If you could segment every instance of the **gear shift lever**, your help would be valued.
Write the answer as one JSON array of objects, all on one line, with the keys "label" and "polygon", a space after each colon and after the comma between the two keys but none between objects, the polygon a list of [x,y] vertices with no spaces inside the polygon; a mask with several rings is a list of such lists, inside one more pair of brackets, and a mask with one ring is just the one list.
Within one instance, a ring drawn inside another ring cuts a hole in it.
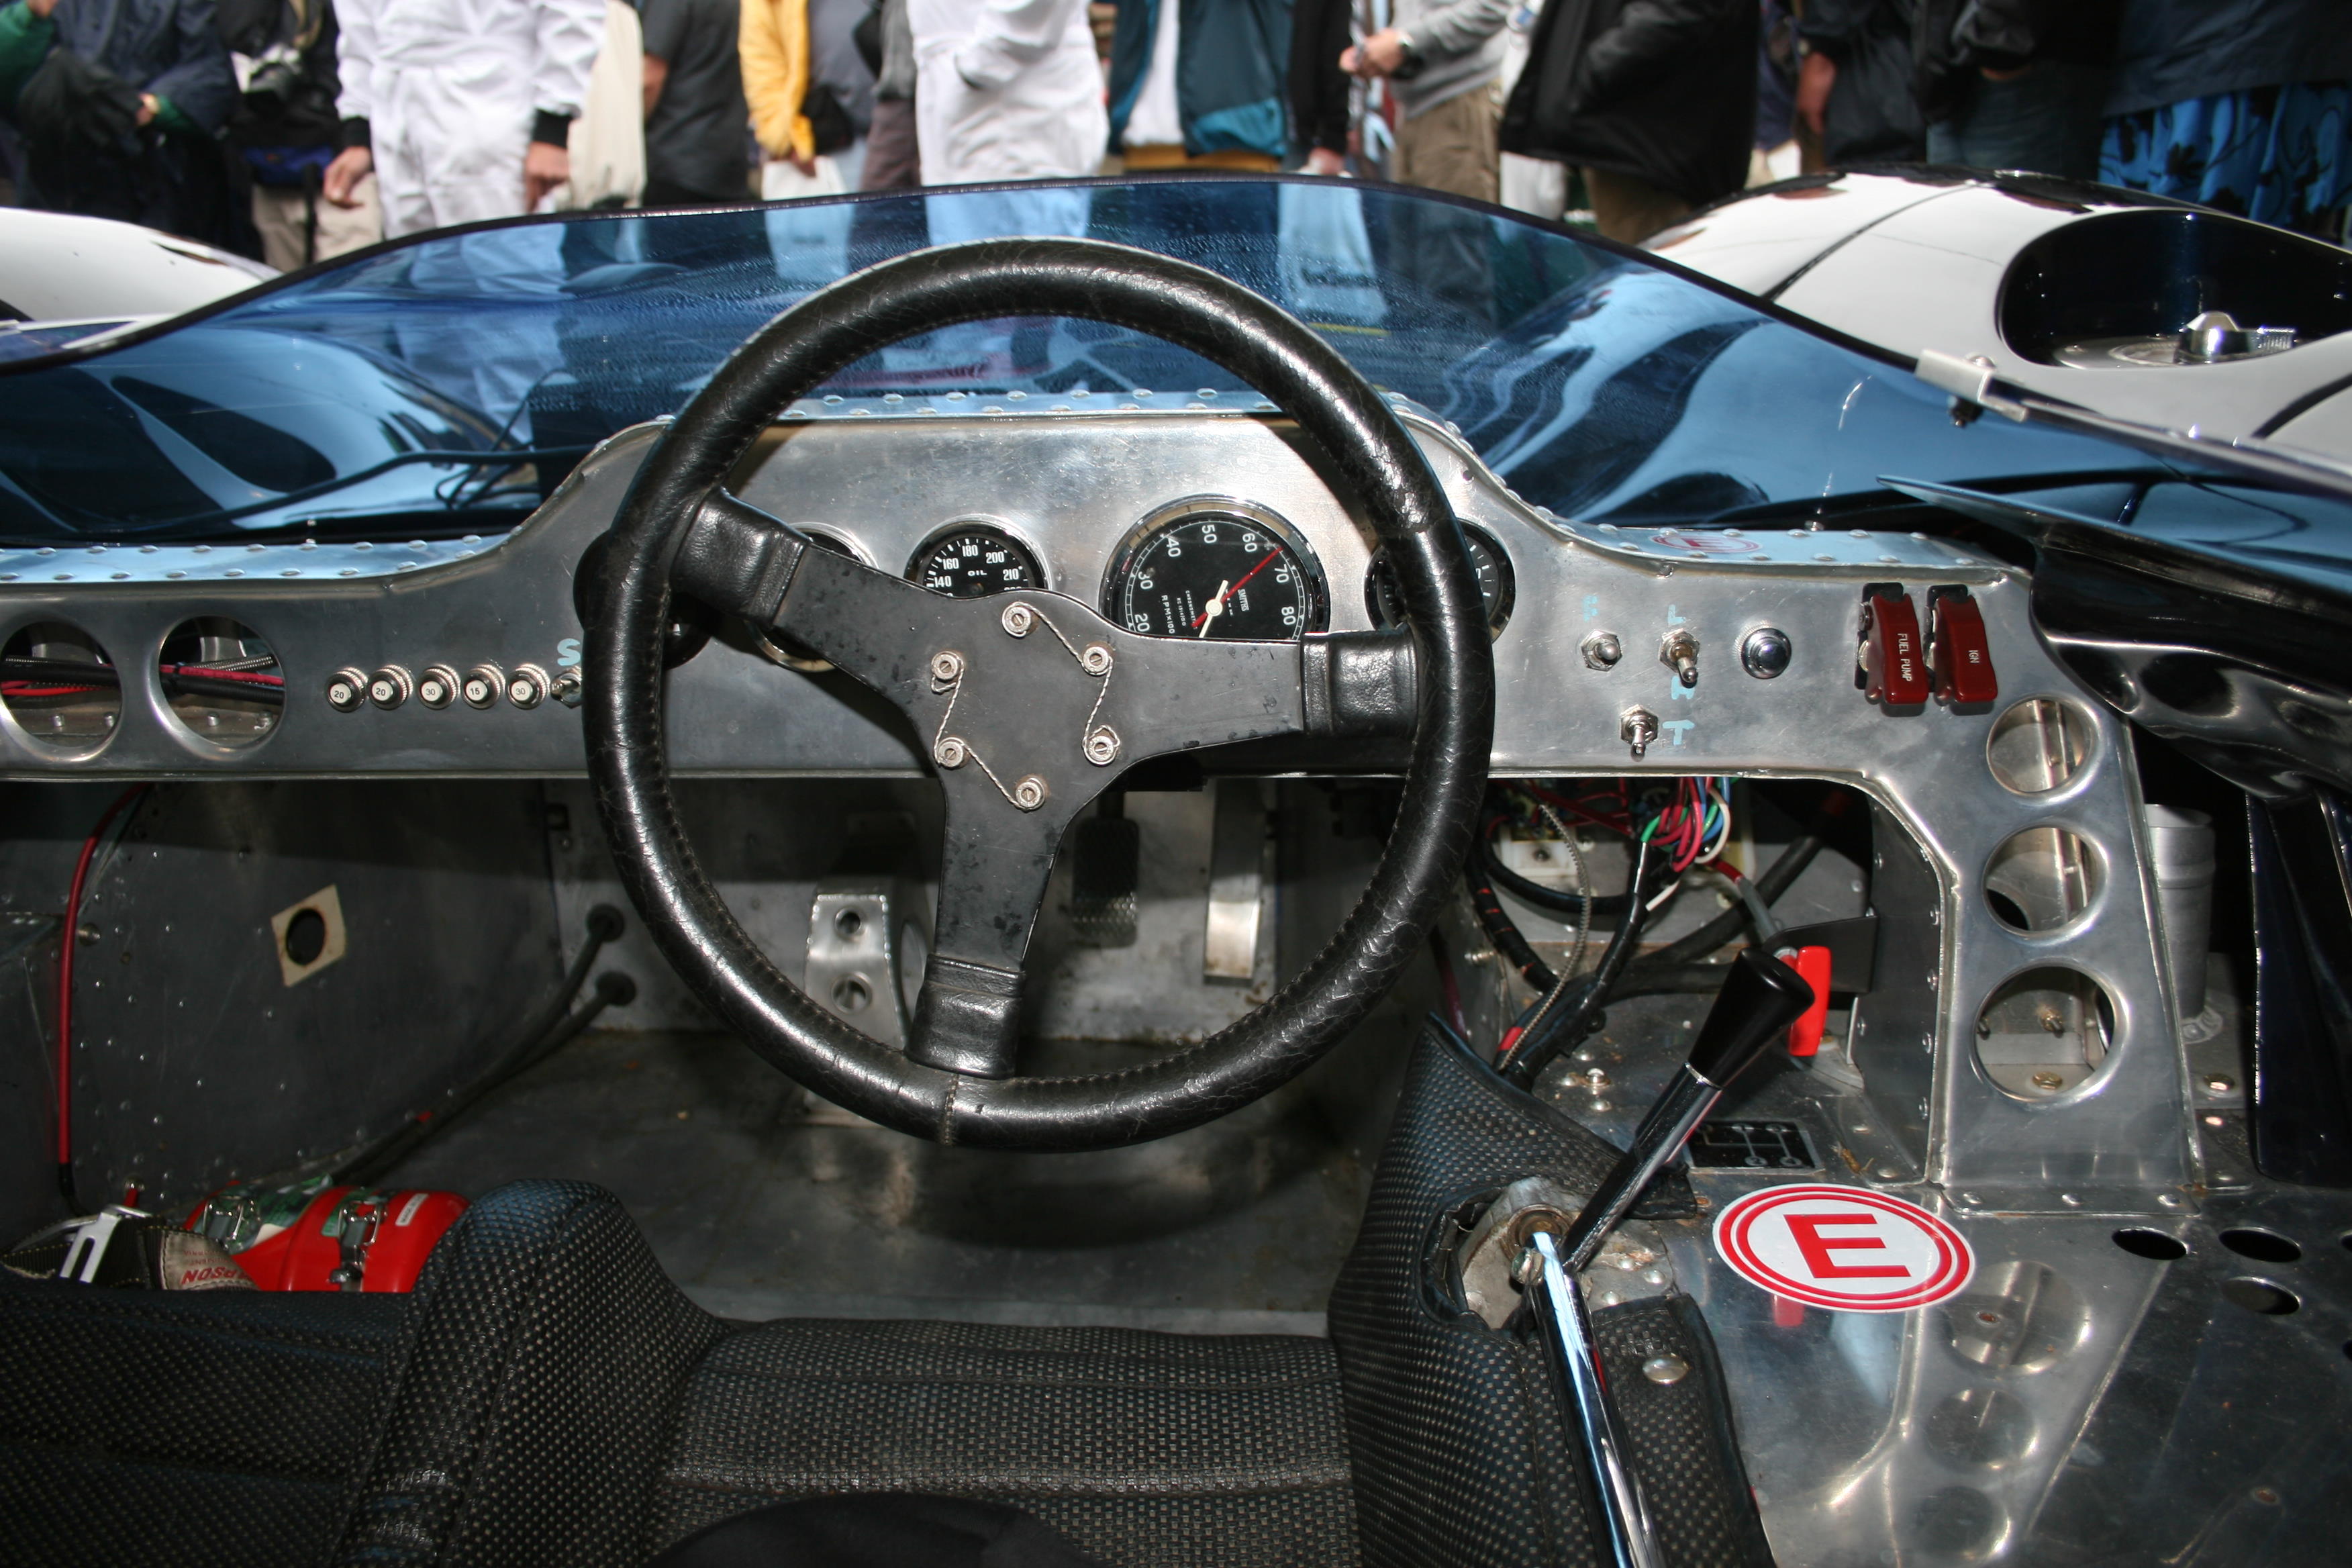
[{"label": "gear shift lever", "polygon": [[1649,1184],[1675,1157],[1736,1077],[1748,1067],[1812,1005],[1812,987],[1791,967],[1753,946],[1742,951],[1731,965],[1689,1056],[1637,1129],[1630,1145],[1570,1226],[1559,1247],[1563,1267],[1570,1276],[1589,1266],[1609,1232],[1621,1220]]}]

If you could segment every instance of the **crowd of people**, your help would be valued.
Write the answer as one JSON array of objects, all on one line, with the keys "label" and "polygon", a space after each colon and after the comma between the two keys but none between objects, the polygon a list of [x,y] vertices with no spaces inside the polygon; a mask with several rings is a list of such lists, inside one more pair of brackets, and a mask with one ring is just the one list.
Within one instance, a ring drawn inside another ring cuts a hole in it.
[{"label": "crowd of people", "polygon": [[0,6],[0,164],[21,205],[133,221],[295,267],[428,228],[561,206],[673,206],[1133,170],[1276,171],[1378,177],[1549,215],[1588,210],[1601,234],[1635,244],[1746,184],[1799,169],[1925,161],[2103,182],[2189,199],[2340,240],[2352,192],[2352,15],[2344,0],[5,0]]}]

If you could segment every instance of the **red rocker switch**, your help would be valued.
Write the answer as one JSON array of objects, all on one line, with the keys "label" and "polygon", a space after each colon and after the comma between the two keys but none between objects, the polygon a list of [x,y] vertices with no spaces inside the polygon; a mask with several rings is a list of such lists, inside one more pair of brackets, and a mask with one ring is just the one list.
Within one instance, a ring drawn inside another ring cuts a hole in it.
[{"label": "red rocker switch", "polygon": [[1940,586],[1929,589],[1929,642],[1935,699],[1959,711],[1979,710],[1995,702],[1999,689],[1981,609],[1964,586]]},{"label": "red rocker switch", "polygon": [[1864,688],[1866,699],[1891,713],[1916,713],[1923,709],[1929,696],[1929,674],[1916,607],[1910,595],[1898,584],[1871,584],[1864,589],[1858,681]]}]

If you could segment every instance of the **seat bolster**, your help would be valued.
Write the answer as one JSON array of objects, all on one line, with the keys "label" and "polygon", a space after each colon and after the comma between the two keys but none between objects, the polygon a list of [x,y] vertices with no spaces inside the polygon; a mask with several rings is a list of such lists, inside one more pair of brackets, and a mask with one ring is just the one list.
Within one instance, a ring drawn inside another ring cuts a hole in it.
[{"label": "seat bolster", "polygon": [[485,1563],[594,1568],[641,1562],[651,1492],[689,1372],[727,1330],[672,1286],[615,1197],[591,1184],[540,1181],[509,1184],[481,1197],[437,1246],[418,1284],[394,1354],[394,1388],[375,1432],[366,1476],[346,1521],[337,1561],[352,1568]]}]

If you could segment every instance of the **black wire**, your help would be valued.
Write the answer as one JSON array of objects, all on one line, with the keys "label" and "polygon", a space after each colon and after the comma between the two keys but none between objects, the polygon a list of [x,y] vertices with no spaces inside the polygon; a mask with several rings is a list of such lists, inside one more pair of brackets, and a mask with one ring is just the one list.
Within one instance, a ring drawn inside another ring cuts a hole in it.
[{"label": "black wire", "polygon": [[[1774,862],[1754,879],[1757,895],[1767,907],[1775,902],[1810,866],[1825,844],[1826,835],[1845,808],[1847,797],[1842,791],[1832,791],[1822,800],[1799,837],[1790,842]],[[1744,900],[1692,932],[1642,960],[1639,968],[1645,972],[1685,964],[1706,957],[1737,938],[1749,921]]]},{"label": "black wire", "polygon": [[1494,856],[1490,837],[1483,835],[1473,845],[1473,858],[1479,870],[1494,884],[1532,907],[1572,920],[1583,917],[1588,901],[1595,918],[1621,915],[1626,907],[1626,895],[1570,893],[1539,884],[1511,870]]},{"label": "black wire", "polygon": [[362,1148],[331,1172],[331,1179],[337,1184],[367,1184],[395,1167],[423,1143],[497,1088],[540,1061],[581,1031],[609,1005],[625,1005],[635,994],[635,982],[614,971],[598,977],[596,997],[577,1013],[568,1011],[603,946],[620,936],[624,923],[618,910],[602,904],[590,910],[583,946],[551,996],[491,1068],[465,1087],[447,1095],[439,1107],[413,1114],[391,1131]]},{"label": "black wire", "polygon": [[1539,994],[1554,990],[1558,979],[1534,951],[1501,904],[1495,892],[1484,855],[1474,854],[1464,874],[1473,910],[1492,945]]},{"label": "black wire", "polygon": [[1654,839],[1639,839],[1628,890],[1629,909],[1612,936],[1593,973],[1583,980],[1571,1005],[1538,1016],[1496,1068],[1505,1078],[1525,1088],[1559,1052],[1579,1042],[1599,1026],[1601,1011],[1638,944],[1650,913],[1646,901],[1652,872],[1660,852]]}]

